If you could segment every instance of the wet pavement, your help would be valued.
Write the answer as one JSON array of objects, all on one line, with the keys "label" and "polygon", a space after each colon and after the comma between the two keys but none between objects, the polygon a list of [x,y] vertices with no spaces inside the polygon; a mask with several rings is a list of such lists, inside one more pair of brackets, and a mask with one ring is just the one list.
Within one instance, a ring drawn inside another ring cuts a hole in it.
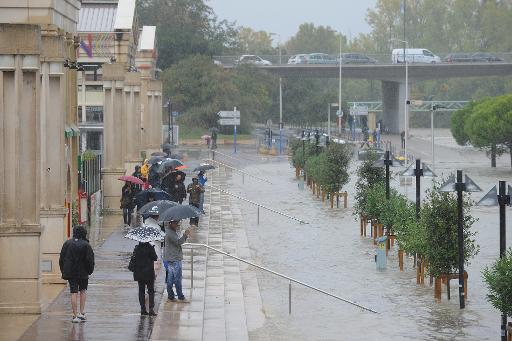
[{"label": "wet pavement", "polygon": [[[137,282],[133,281],[133,275],[127,268],[130,256],[136,242],[124,238],[124,230],[120,226],[117,231],[112,233],[101,246],[95,250],[95,270],[89,281],[86,304],[87,322],[83,323],[71,323],[71,315],[70,294],[67,288],[62,291],[56,299],[34,324],[27,331],[19,340],[149,340],[155,319],[140,316],[140,308],[138,302],[138,287]],[[163,287],[162,272],[155,282],[156,300],[157,305],[160,300]]]}]

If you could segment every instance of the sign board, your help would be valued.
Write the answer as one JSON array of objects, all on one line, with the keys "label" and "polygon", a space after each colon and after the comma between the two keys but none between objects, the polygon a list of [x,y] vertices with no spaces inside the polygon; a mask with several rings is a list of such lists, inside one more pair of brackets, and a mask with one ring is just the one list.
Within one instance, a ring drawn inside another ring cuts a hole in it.
[{"label": "sign board", "polygon": [[412,105],[417,106],[422,106],[424,104],[423,101],[424,100],[412,100],[411,103]]},{"label": "sign board", "polygon": [[172,112],[172,117],[176,118],[177,116],[178,118],[179,113],[175,111]]},{"label": "sign board", "polygon": [[363,116],[368,115],[368,107],[366,106],[355,106],[351,108],[350,109],[350,115],[355,116]]},{"label": "sign board", "polygon": [[239,117],[237,118],[222,118],[217,121],[219,124],[220,125],[240,125],[240,119]]},{"label": "sign board", "polygon": [[222,118],[220,119],[225,118],[240,118],[240,111],[219,111],[217,114],[217,115]]},{"label": "sign board", "polygon": [[344,115],[343,111],[337,110],[336,115],[339,117],[343,117],[343,113]]}]

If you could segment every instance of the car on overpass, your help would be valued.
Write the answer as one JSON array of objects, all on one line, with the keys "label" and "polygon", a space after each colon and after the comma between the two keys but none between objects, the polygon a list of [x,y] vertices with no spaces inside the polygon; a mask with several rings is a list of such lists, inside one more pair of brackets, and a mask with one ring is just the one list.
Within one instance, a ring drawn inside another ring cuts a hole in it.
[{"label": "car on overpass", "polygon": [[264,59],[256,55],[242,55],[235,63],[236,65],[247,64],[261,66],[266,66],[271,65],[273,64],[269,61]]},{"label": "car on overpass", "polygon": [[342,63],[345,64],[375,64],[378,62],[374,59],[370,58],[364,54],[360,53],[343,53],[341,56]]},{"label": "car on overpass", "polygon": [[474,53],[472,56],[475,61],[484,62],[503,62],[503,59],[500,58],[490,53],[486,52],[476,52],[478,53]]},{"label": "car on overpass", "polygon": [[307,55],[305,54],[296,54],[298,55],[294,55],[289,58],[287,63],[290,64],[306,64],[307,62]]},{"label": "car on overpass", "polygon": [[312,53],[308,55],[306,55],[306,63],[309,64],[338,64],[337,60],[333,57],[327,54],[323,53]]},{"label": "car on overpass", "polygon": [[443,58],[443,62],[450,63],[456,63],[473,62],[475,61],[471,53],[450,53],[445,57]]},{"label": "car on overpass", "polygon": [[408,63],[427,63],[431,64],[440,63],[441,61],[440,57],[434,54],[427,49],[421,48],[414,48],[402,49],[398,48],[392,50],[392,63],[395,64],[404,62],[404,49],[405,51],[406,59]]}]

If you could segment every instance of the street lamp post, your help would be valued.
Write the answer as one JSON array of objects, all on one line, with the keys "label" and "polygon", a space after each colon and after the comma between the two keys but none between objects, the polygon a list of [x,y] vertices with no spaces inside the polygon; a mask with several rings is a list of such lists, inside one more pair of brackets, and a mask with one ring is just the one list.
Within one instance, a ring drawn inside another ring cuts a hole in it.
[{"label": "street lamp post", "polygon": [[[512,187],[508,185],[508,195],[506,192],[506,181],[499,181],[499,190],[498,192],[495,186],[476,204],[482,206],[499,206],[499,230],[500,258],[504,258],[506,251],[506,205],[511,206]],[[507,341],[507,315],[502,312],[501,321],[501,341]]]},{"label": "street lamp post", "polygon": [[431,143],[432,163],[432,170],[435,171],[435,153],[434,134],[434,115],[436,110],[438,109],[445,108],[444,106],[437,104],[433,104],[431,110]]},{"label": "street lamp post", "polygon": [[[404,111],[404,134],[405,132],[404,141],[405,146],[404,151],[405,165],[409,164],[408,163],[407,151],[408,143],[408,107],[410,103],[409,98],[408,100],[409,94],[408,83],[408,70],[407,51],[409,45],[408,41],[394,38],[389,40],[392,41],[402,42],[404,45],[403,55],[403,59],[405,66],[405,88]],[[397,61],[398,63],[398,56]]]},{"label": "street lamp post", "polygon": [[167,107],[168,115],[168,143],[172,145],[174,145],[173,123],[172,110],[172,106],[170,97],[165,105],[166,109]]},{"label": "street lamp post", "polygon": [[[282,77],[279,77],[279,129],[280,133],[279,144],[279,154],[283,154],[283,147],[282,143],[283,137],[283,112],[282,91]],[[281,57],[282,59],[281,52],[281,38],[280,34],[276,33],[269,33],[270,36],[275,35],[279,36],[278,37],[278,48],[279,60],[279,64],[280,66],[282,62]]]},{"label": "street lamp post", "polygon": [[422,164],[420,159],[416,159],[415,166],[412,170],[412,164],[401,174],[404,176],[414,176],[416,180],[416,219],[419,220],[420,209],[421,201],[421,176],[432,177],[436,176],[430,168],[424,163]]},{"label": "street lamp post", "polygon": [[[342,108],[341,104],[342,92],[342,36],[340,32],[340,40],[339,59],[339,80],[338,99],[338,109],[341,115]],[[341,134],[341,120],[340,122],[340,126],[339,130]]]},{"label": "street lamp post", "polygon": [[452,176],[448,181],[443,184],[439,190],[441,192],[457,192],[457,216],[458,242],[457,240],[458,248],[458,261],[459,283],[459,299],[460,309],[465,308],[464,285],[464,233],[463,229],[464,225],[463,206],[463,192],[477,192],[482,190],[466,174],[463,182],[462,170],[457,170],[456,179]]}]

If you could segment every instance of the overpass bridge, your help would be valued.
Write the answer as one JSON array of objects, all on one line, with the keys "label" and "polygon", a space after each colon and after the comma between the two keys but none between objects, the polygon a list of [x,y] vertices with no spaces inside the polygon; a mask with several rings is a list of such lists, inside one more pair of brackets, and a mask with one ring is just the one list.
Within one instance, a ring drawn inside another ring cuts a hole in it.
[{"label": "overpass bridge", "polygon": [[[406,93],[405,64],[393,64],[384,62],[373,64],[341,64],[342,79],[361,79],[381,81],[383,122],[389,127],[391,131],[397,133],[405,129],[405,100],[410,98]],[[441,63],[433,64],[418,64],[412,63],[408,64],[408,82],[430,80],[454,78],[484,77],[495,76],[512,76],[512,57],[500,62]],[[279,64],[278,65],[258,66],[257,67],[280,77],[293,79],[300,78],[339,78],[340,70],[340,64],[325,65],[303,64]],[[228,69],[238,67],[234,65],[223,65]]]}]

